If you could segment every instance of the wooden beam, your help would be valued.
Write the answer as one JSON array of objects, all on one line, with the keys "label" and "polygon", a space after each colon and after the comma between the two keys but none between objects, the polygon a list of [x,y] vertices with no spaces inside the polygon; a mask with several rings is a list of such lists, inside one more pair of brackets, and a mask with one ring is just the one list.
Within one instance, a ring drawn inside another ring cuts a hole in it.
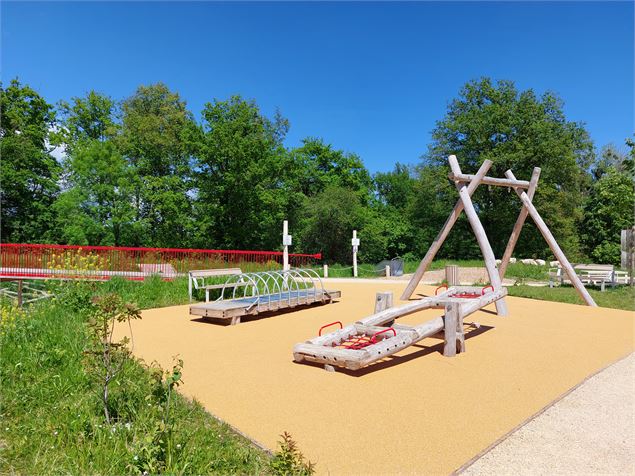
[{"label": "wooden beam", "polygon": [[[522,201],[524,206],[530,215],[558,261],[566,272],[570,280],[586,304],[590,306],[597,306],[597,305],[586,289],[573,268],[556,241],[554,237],[536,209],[533,204],[527,193],[518,189],[514,189]],[[514,174],[509,170],[504,174],[511,179],[515,179]]]},{"label": "wooden beam", "polygon": [[[428,267],[443,244],[457,220],[463,210],[463,202],[459,199],[443,227],[432,243],[426,254],[420,263],[416,271],[401,296],[401,300],[406,300],[410,299]],[[485,160],[475,176],[475,180],[471,181],[467,188],[468,195],[472,195],[480,183],[480,178],[484,176],[490,168],[493,162],[489,160]]]},{"label": "wooden beam", "polygon": [[[530,185],[530,182],[521,180],[512,180],[501,178],[497,178],[485,176],[481,179],[481,183],[487,185],[507,187],[516,187],[526,189],[528,189]],[[476,177],[475,175],[451,172],[449,175],[450,180],[457,182],[469,182],[473,181]]]},{"label": "wooden beam", "polygon": [[[503,280],[510,260],[528,214],[527,208],[523,206],[520,212],[509,239],[500,264],[498,268],[501,281]],[[530,200],[533,200],[541,170],[541,168],[535,167],[532,173],[532,175],[527,193]]]},{"label": "wooden beam", "polygon": [[[495,257],[485,231],[474,207],[467,186],[463,183],[456,183],[457,188],[461,199],[463,203],[464,209],[474,233],[484,259],[486,269],[492,286],[497,290],[502,288],[502,283],[500,277],[496,268]],[[498,315],[507,316],[507,309],[505,301],[501,299],[495,303]],[[459,164],[455,156],[449,156],[450,167],[456,175],[461,173]]]}]

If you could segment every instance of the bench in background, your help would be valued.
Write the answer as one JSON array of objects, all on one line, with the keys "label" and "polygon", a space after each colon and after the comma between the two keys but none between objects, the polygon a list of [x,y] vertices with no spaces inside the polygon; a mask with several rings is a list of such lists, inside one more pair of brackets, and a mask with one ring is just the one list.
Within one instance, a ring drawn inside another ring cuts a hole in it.
[{"label": "bench in background", "polygon": [[[222,268],[224,269],[194,270],[188,272],[188,290],[190,303],[192,300],[193,290],[204,289],[205,291],[205,302],[209,302],[209,292],[213,289],[222,289],[226,284],[215,284],[205,285],[205,278],[215,277],[237,275],[241,274],[242,272],[240,268]],[[234,287],[242,285],[244,283],[231,283],[226,286],[229,287]]]}]

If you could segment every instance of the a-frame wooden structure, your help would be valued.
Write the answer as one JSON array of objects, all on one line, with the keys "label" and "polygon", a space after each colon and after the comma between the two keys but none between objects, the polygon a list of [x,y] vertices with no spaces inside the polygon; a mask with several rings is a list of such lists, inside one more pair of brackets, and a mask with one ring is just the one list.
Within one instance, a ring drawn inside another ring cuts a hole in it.
[{"label": "a-frame wooden structure", "polygon": [[[482,253],[491,285],[497,290],[502,287],[502,280],[526,218],[530,215],[556,258],[585,303],[590,306],[597,306],[586,289],[533,204],[532,200],[536,189],[540,173],[540,168],[535,167],[530,181],[517,180],[509,169],[505,174],[506,178],[496,178],[485,176],[493,162],[485,160],[475,175],[463,174],[455,156],[451,155],[448,159],[451,170],[449,178],[455,182],[460,197],[443,227],[431,245],[412,278],[401,296],[402,300],[410,299],[426,270],[438,252],[463,210],[465,211]],[[472,203],[471,196],[480,184],[513,188],[523,203],[523,207],[513,229],[500,264],[497,270],[494,254],[485,232]],[[504,299],[496,302],[498,315],[506,315],[507,311]]]}]

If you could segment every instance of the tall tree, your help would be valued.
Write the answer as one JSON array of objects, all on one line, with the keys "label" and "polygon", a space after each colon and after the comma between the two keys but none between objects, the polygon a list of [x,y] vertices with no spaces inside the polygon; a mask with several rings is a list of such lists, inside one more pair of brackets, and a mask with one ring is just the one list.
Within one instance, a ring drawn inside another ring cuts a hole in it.
[{"label": "tall tree", "polygon": [[197,227],[199,231],[198,245],[234,248],[274,249],[280,245],[280,227],[283,220],[290,217],[301,203],[301,198],[289,187],[290,159],[282,144],[289,123],[277,113],[273,119],[265,118],[254,101],[247,101],[237,95],[225,101],[216,100],[205,105],[202,116],[204,133],[203,143],[197,168]]},{"label": "tall tree", "polygon": [[52,219],[50,207],[59,189],[57,182],[61,167],[50,153],[52,149],[48,141],[50,132],[55,122],[54,109],[34,90],[15,79],[6,88],[0,85],[0,154],[2,158],[2,165],[0,169],[0,182],[1,236],[3,241],[23,242],[46,241]]},{"label": "tall tree", "polygon": [[[584,191],[589,184],[587,170],[594,158],[593,144],[582,124],[565,120],[562,100],[549,91],[538,97],[533,90],[518,91],[512,81],[492,82],[488,77],[466,83],[458,97],[451,102],[446,115],[437,125],[432,134],[432,142],[424,159],[429,164],[445,166],[448,155],[455,154],[465,172],[474,172],[485,159],[493,160],[490,175],[501,176],[510,167],[519,178],[528,178],[534,166],[542,167],[541,180],[534,201],[564,250],[575,256],[580,252],[577,226],[581,219],[581,207]],[[521,205],[507,190],[496,187],[478,187],[475,197],[484,226],[489,232],[495,254],[501,255],[509,234]],[[519,254],[546,256],[549,250],[533,226],[524,231],[517,248]]]},{"label": "tall tree", "polygon": [[630,155],[622,153],[613,146],[607,146],[602,149],[601,156],[592,170],[594,181],[584,207],[584,218],[581,228],[581,234],[587,253],[595,262],[620,265],[620,230],[632,227],[635,223],[635,200],[633,162],[633,146]]},{"label": "tall tree", "polygon": [[68,178],[69,188],[60,195],[54,206],[57,217],[56,222],[60,240],[70,244],[93,245],[124,245],[133,242],[138,230],[133,222],[134,212],[132,205],[132,170],[116,149],[112,141],[100,142],[96,140],[89,141],[84,140],[74,147],[68,159]]},{"label": "tall tree", "polygon": [[307,197],[311,197],[323,191],[329,186],[335,186],[347,188],[355,191],[365,198],[368,198],[372,185],[371,177],[359,156],[336,149],[319,138],[310,137],[302,140],[302,146],[291,151],[295,171],[294,175],[300,191]]},{"label": "tall tree", "polygon": [[72,97],[71,102],[61,101],[58,106],[61,125],[59,132],[59,141],[65,145],[67,153],[71,152],[74,145],[79,142],[86,141],[103,141],[114,138],[117,133],[119,127],[116,121],[117,108],[114,100],[107,96],[91,90],[85,97]]},{"label": "tall tree", "polygon": [[[361,230],[366,220],[365,210],[361,203],[358,194],[353,190],[336,185],[329,185],[323,191],[308,199],[304,211],[304,219],[301,227],[302,231],[300,237],[303,248],[307,251],[321,251],[325,261],[332,263],[346,263],[352,260],[352,252],[350,244],[353,229]],[[361,240],[365,239],[361,233]]]},{"label": "tall tree", "polygon": [[182,246],[188,244],[193,226],[192,217],[192,181],[193,155],[197,145],[198,129],[185,103],[177,93],[170,91],[164,83],[159,83],[148,86],[140,86],[134,94],[122,103],[122,131],[118,139],[119,149],[135,170],[134,199],[136,218],[143,232],[139,233],[134,244],[158,246]]}]

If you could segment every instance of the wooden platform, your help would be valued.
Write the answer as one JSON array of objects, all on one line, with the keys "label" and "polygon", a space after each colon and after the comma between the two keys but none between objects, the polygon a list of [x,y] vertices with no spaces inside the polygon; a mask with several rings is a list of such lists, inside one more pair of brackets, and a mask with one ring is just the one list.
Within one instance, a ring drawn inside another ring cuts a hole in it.
[{"label": "wooden platform", "polygon": [[233,324],[239,323],[242,316],[255,315],[264,312],[274,311],[308,305],[330,303],[334,299],[341,297],[341,292],[316,289],[307,289],[299,291],[283,292],[270,295],[262,295],[258,297],[251,297],[194,304],[190,306],[190,315],[195,315],[219,319],[231,319]]}]

